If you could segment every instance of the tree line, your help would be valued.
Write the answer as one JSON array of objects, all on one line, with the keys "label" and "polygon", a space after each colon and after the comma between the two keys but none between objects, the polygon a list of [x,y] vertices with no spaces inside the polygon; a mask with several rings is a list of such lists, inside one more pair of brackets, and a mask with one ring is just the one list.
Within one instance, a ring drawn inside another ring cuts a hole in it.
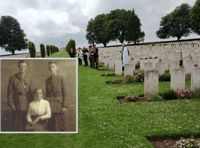
[{"label": "tree line", "polygon": [[97,15],[94,19],[92,18],[89,20],[86,31],[86,40],[87,38],[89,44],[98,44],[102,43],[105,47],[111,41],[115,41],[119,40],[122,44],[125,41],[130,42],[128,43],[132,42],[136,43],[144,40],[145,33],[141,31],[141,25],[139,17],[135,14],[134,9],[126,11],[127,10],[121,9],[116,9],[107,14],[101,14]]}]

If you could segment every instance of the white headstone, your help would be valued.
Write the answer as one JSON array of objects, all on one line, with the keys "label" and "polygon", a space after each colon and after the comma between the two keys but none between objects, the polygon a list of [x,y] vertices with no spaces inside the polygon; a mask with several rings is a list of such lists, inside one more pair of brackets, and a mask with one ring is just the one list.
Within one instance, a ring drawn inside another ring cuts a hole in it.
[{"label": "white headstone", "polygon": [[185,69],[185,74],[190,73],[191,73],[192,69],[194,66],[194,61],[192,60],[186,60],[185,63],[184,67]]},{"label": "white headstone", "polygon": [[185,87],[185,69],[183,68],[179,68],[175,69],[172,69],[171,72],[171,89],[175,90],[173,91],[179,91],[177,90],[184,89]]},{"label": "white headstone", "polygon": [[157,69],[159,73],[159,75],[163,75],[165,72],[165,62],[157,62],[156,65],[157,65]]},{"label": "white headstone", "polygon": [[200,89],[200,67],[194,67],[192,68],[191,77],[191,89],[193,90]]},{"label": "white headstone", "polygon": [[117,60],[116,62],[115,60],[115,74],[118,75],[122,75],[122,64],[121,60]]},{"label": "white headstone", "polygon": [[145,71],[149,70],[153,70],[153,63],[149,62],[145,62],[147,63],[144,63],[144,69]]},{"label": "white headstone", "polygon": [[144,74],[144,81],[145,85],[144,86],[145,92],[145,96],[148,96],[152,94],[158,94],[158,87],[159,77],[158,70],[152,70],[148,71],[145,71]]},{"label": "white headstone", "polygon": [[176,69],[179,68],[179,62],[177,61],[170,61],[170,74],[172,69]]},{"label": "white headstone", "polygon": [[128,76],[126,75],[133,76],[133,71],[134,73],[133,69],[134,65],[132,64],[125,64],[124,71],[124,77]]}]

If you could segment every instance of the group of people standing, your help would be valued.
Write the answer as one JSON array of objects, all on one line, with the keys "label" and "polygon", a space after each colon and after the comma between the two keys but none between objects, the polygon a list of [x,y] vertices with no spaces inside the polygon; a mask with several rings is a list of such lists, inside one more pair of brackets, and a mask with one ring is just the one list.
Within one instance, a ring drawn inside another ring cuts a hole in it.
[{"label": "group of people standing", "polygon": [[82,58],[84,62],[84,66],[88,66],[88,63],[87,58],[89,58],[90,63],[90,67],[93,68],[98,69],[98,56],[99,58],[98,53],[98,47],[97,49],[96,45],[91,46],[93,45],[89,46],[88,49],[84,47],[83,47],[82,51],[80,47],[78,49],[77,53],[78,55],[79,65],[82,65]]},{"label": "group of people standing", "polygon": [[11,76],[9,80],[7,92],[8,94],[8,102],[11,108],[12,112],[12,131],[67,131],[67,118],[66,113],[68,106],[67,95],[66,90],[67,88],[65,84],[64,77],[57,73],[57,64],[54,62],[48,62],[48,69],[51,75],[44,83],[46,84],[46,95],[41,87],[37,87],[33,90],[32,76],[26,74],[27,64],[24,60],[20,60],[18,64],[19,72]]}]

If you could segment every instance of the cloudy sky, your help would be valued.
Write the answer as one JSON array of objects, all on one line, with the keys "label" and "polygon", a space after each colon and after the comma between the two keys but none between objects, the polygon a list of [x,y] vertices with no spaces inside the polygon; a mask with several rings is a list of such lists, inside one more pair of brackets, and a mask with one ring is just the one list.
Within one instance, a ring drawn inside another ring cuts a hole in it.
[{"label": "cloudy sky", "polygon": [[[85,37],[86,33],[86,29],[88,22],[91,18],[95,18],[99,14],[108,14],[111,10],[120,9],[130,10],[134,9],[140,20],[142,25],[141,30],[145,32],[145,42],[154,41],[161,41],[156,35],[156,31],[159,29],[159,25],[162,17],[169,13],[177,7],[183,3],[188,3],[192,7],[195,3],[196,0],[129,0],[0,0],[0,16],[10,15],[11,16],[18,20],[28,39],[29,40],[34,42],[36,46],[36,50],[40,51],[39,45],[42,43],[46,45],[54,45],[60,48],[62,47],[62,41],[64,48],[70,39],[74,39],[76,42],[76,47],[88,46],[88,42]],[[199,38],[199,36],[195,34],[190,34],[190,36],[181,38],[184,39],[195,38]],[[108,43],[108,45],[117,45],[121,44],[117,41]],[[1,49],[0,51],[0,55],[7,54],[11,54]],[[20,52],[25,54],[29,50],[24,50]],[[97,47],[102,47],[104,44],[97,44]],[[176,38],[171,38],[167,40],[176,40]]]}]

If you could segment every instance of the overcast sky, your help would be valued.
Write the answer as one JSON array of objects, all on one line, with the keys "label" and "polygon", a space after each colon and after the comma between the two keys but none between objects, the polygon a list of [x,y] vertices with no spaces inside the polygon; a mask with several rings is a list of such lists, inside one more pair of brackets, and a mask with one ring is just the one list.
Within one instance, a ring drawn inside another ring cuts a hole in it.
[{"label": "overcast sky", "polygon": [[[141,30],[145,32],[145,42],[154,41],[161,41],[156,35],[156,31],[159,29],[159,25],[162,17],[169,13],[177,7],[184,3],[188,3],[192,7],[195,3],[196,0],[0,0],[0,16],[4,16],[9,15],[17,19],[29,40],[34,42],[36,46],[36,50],[40,52],[40,43],[47,45],[54,45],[61,49],[62,45],[61,42],[63,42],[63,46],[65,47],[70,39],[74,39],[76,42],[76,48],[85,46],[88,47],[88,42],[85,37],[86,33],[86,29],[88,22],[91,18],[95,18],[99,14],[108,14],[111,10],[120,9],[130,10],[134,9],[140,20],[142,25]],[[180,39],[195,38],[200,38],[200,36],[195,34],[191,34],[187,37],[183,37]],[[119,42],[114,41],[109,43],[108,45],[119,45]],[[10,54],[1,49],[0,52],[1,55],[6,54]],[[97,47],[102,47],[104,44],[97,44]],[[21,53],[25,53],[29,50],[22,50]],[[171,38],[167,40],[176,40],[176,38]]]}]

